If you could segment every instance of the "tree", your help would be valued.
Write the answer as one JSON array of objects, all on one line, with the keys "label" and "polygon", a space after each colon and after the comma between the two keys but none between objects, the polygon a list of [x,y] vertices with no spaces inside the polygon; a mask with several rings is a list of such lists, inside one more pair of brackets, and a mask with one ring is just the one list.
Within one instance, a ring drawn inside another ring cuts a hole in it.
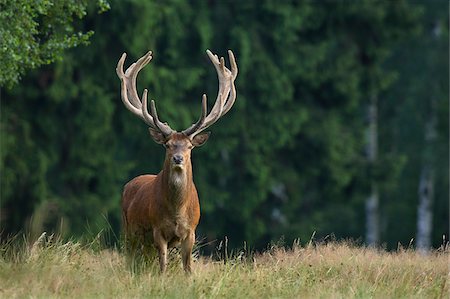
[{"label": "tree", "polygon": [[[367,178],[368,194],[365,202],[366,224],[366,244],[371,245],[378,245],[380,240],[379,190],[380,178],[377,177],[381,164],[378,160],[378,108],[380,94],[392,85],[395,74],[386,70],[383,64],[390,54],[393,43],[417,30],[417,19],[419,11],[405,2],[382,2],[373,7],[373,1],[360,1],[349,9],[350,13],[357,11],[362,12],[354,16],[351,25],[355,28],[352,32],[359,49],[358,54],[363,69],[361,73],[363,95],[366,101],[366,143],[365,150],[369,173]],[[384,165],[389,169],[392,165]]]},{"label": "tree", "polygon": [[431,3],[423,4],[424,11],[420,19],[422,29],[419,35],[403,41],[394,50],[394,56],[388,62],[389,67],[397,70],[401,75],[391,93],[386,94],[387,99],[380,108],[384,121],[381,131],[385,139],[381,144],[381,151],[401,157],[404,165],[397,180],[392,182],[383,199],[385,216],[384,222],[386,227],[384,238],[393,245],[397,242],[408,243],[416,236],[416,246],[426,251],[430,246],[436,247],[441,244],[443,235],[448,237],[448,110],[448,29],[445,25],[449,18],[444,8],[449,4],[440,0]]},{"label": "tree", "polygon": [[[54,72],[50,66],[37,73],[32,74],[21,85],[2,94],[1,125],[1,209],[2,234],[12,233],[25,226],[25,221],[36,211],[33,221],[37,227],[56,226],[60,215],[56,210],[53,188],[61,188],[59,192],[66,193],[58,181],[66,175],[65,170],[58,169],[54,166],[65,159],[65,152],[54,151],[53,144],[62,149],[70,145],[63,141],[70,133],[64,124],[72,115],[71,106],[62,100],[76,96],[76,91],[70,95],[66,93],[65,86],[58,81],[58,71]],[[81,43],[85,45],[94,32],[89,30],[74,33],[76,25],[74,17],[81,18],[86,15],[88,9],[95,10],[97,6],[88,6],[86,2],[74,1],[6,1],[1,2],[0,18],[3,25],[0,29],[1,43],[0,47],[2,68],[0,72],[0,85],[11,87],[28,71],[61,59],[64,51]],[[102,12],[108,8],[108,4],[100,0],[98,6]],[[55,88],[51,86],[52,80],[61,85]],[[89,90],[91,97],[95,95],[96,89]],[[64,66],[71,63],[64,61]]]},{"label": "tree", "polygon": [[[129,62],[151,49],[155,57],[139,76],[138,89],[149,88],[150,97],[157,100],[160,118],[177,128],[186,127],[197,118],[202,94],[206,92],[212,99],[217,91],[217,77],[204,52],[208,48],[224,56],[228,48],[234,51],[238,62],[237,99],[232,111],[212,127],[210,142],[193,152],[194,177],[199,191],[202,213],[198,234],[211,242],[228,235],[231,247],[241,246],[244,240],[252,247],[262,248],[270,241],[284,236],[288,242],[297,237],[307,241],[315,230],[318,238],[333,234],[340,238],[364,236],[364,203],[372,182],[377,184],[381,201],[385,198],[387,187],[400,174],[402,151],[388,158],[385,142],[381,140],[377,160],[369,164],[364,157],[366,124],[362,112],[375,96],[379,107],[391,106],[385,99],[394,83],[392,73],[386,65],[386,60],[397,40],[416,27],[415,6],[403,2],[363,1],[352,3],[326,2],[322,3],[265,1],[191,1],[177,0],[166,3],[154,1],[112,1],[112,11],[99,17],[86,16],[80,26],[81,31],[96,30],[90,45],[65,52],[63,61],[41,69],[23,80],[20,89],[14,89],[6,94],[2,112],[2,125],[6,138],[2,138],[4,183],[2,208],[6,207],[11,221],[7,223],[13,232],[32,215],[44,211],[56,216],[53,222],[42,212],[48,227],[55,227],[62,219],[67,234],[82,235],[88,222],[93,230],[101,228],[107,217],[115,231],[119,230],[121,188],[129,179],[143,173],[157,173],[161,168],[164,151],[150,140],[145,125],[124,108],[119,96],[119,81],[114,70],[121,53],[128,52]],[[383,118],[378,128],[385,130]],[[14,209],[21,204],[26,210]]]},{"label": "tree", "polygon": [[[423,163],[419,181],[419,186],[418,190],[419,200],[417,214],[417,247],[422,251],[428,251],[432,245],[433,217],[434,190],[436,182],[435,178],[436,168],[436,143],[438,140],[438,133],[437,129],[438,121],[438,103],[441,98],[445,98],[448,90],[443,90],[440,83],[433,80],[430,87],[427,101],[428,105],[425,118],[423,159]],[[442,46],[437,45],[447,42],[448,36],[443,38],[444,32],[445,20],[443,16],[438,16],[430,20],[433,25],[427,28],[425,34],[429,36],[425,39],[430,43],[433,50],[430,54],[434,59],[430,57],[430,71],[435,74],[439,72],[439,66],[442,58],[439,54]],[[438,49],[439,53],[434,53],[433,49]]]},{"label": "tree", "polygon": [[[77,1],[71,0],[57,1],[47,0],[43,1],[13,0],[0,0],[0,21],[2,25],[0,29],[0,62],[2,66],[0,73],[0,86],[11,86],[17,83],[21,77],[29,70],[37,68],[43,65],[49,64],[62,57],[63,52],[80,44],[86,45],[94,31],[88,31],[84,33],[80,31],[76,32],[74,18],[81,19],[87,14],[87,1]],[[98,1],[100,11],[108,10],[108,3],[104,1]]]}]

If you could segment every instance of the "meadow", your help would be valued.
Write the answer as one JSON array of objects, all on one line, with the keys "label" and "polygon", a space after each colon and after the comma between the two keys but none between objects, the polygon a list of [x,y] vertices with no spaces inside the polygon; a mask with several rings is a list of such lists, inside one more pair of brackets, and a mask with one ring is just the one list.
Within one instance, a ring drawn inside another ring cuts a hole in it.
[{"label": "meadow", "polygon": [[260,253],[234,252],[226,261],[211,257],[196,256],[192,275],[187,275],[183,272],[178,254],[172,253],[167,274],[159,274],[157,263],[151,260],[131,268],[128,260],[121,250],[106,248],[96,240],[89,242],[67,241],[43,234],[36,242],[30,244],[25,240],[12,240],[1,245],[0,268],[0,298],[7,298],[449,298],[449,248],[445,246],[428,254],[421,254],[412,249],[400,248],[394,252],[358,246],[348,242],[334,242],[319,244],[310,243],[303,246],[297,243],[289,247],[273,246]]}]

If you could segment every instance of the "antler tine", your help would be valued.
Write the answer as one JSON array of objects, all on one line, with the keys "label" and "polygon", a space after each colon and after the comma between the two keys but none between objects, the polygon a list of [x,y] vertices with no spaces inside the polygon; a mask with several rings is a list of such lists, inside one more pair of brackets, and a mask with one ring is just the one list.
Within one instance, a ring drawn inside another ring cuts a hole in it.
[{"label": "antler tine", "polygon": [[219,57],[207,49],[207,53],[217,72],[219,83],[219,88],[217,97],[214,105],[210,112],[206,117],[201,125],[196,124],[191,126],[187,131],[191,134],[188,134],[192,137],[204,130],[216,122],[218,119],[229,111],[234,103],[236,98],[236,92],[234,82],[238,72],[235,58],[231,50],[228,51],[231,67],[231,72],[225,65],[224,57]]},{"label": "antler tine", "polygon": [[123,53],[121,57],[118,62],[116,69],[116,72],[121,81],[121,87],[122,101],[128,110],[129,110],[136,115],[140,117],[141,117],[139,109],[138,109],[132,104],[128,98],[128,94],[127,87],[126,77],[123,71],[123,65],[126,58],[127,53]]},{"label": "antler tine", "polygon": [[124,62],[126,58],[127,53],[123,53],[121,57],[118,62],[116,69],[116,72],[119,78],[122,78],[124,76],[123,67]]},{"label": "antler tine", "polygon": [[125,79],[121,78],[121,87],[122,101],[127,109],[133,113],[134,114],[142,118],[143,118],[141,112],[136,107],[131,104],[128,98],[127,86],[126,83]]},{"label": "antler tine", "polygon": [[166,136],[168,136],[174,132],[168,125],[167,123],[163,123],[159,120],[156,109],[155,102],[154,100],[151,100],[150,111],[151,115],[153,118],[155,127],[160,131]]},{"label": "antler tine", "polygon": [[[225,68],[228,76],[231,73],[229,80],[228,87],[225,82],[221,87],[226,86],[229,88],[228,92],[222,93],[219,91],[220,96],[220,101],[215,102],[220,104],[218,106],[219,111],[217,111],[216,116],[210,118],[208,126],[214,123],[221,117],[227,113],[230,110],[234,103],[236,98],[236,91],[234,81],[237,76],[238,71],[237,66],[234,55],[231,50],[228,50],[229,58],[231,66],[231,71],[224,67],[224,59],[225,58],[221,57],[219,68],[225,73]],[[221,97],[224,96],[224,98]]]},{"label": "antler tine", "polygon": [[233,80],[237,77],[238,71],[237,65],[234,54],[231,50],[228,50],[228,53],[231,66],[232,70]]},{"label": "antler tine", "polygon": [[158,130],[164,134],[165,136],[169,136],[170,134],[174,132],[166,123],[162,123],[159,119],[157,114],[156,109],[154,102],[154,100],[151,101],[150,114],[148,113],[147,102],[147,89],[144,89],[144,91],[142,99],[142,114],[144,118],[146,123],[153,128],[153,129]]},{"label": "antler tine", "polygon": [[156,110],[155,111],[156,119],[151,112],[151,114],[148,113],[147,106],[147,98],[148,90],[145,88],[141,100],[138,95],[136,86],[136,82],[139,71],[145,67],[152,59],[152,51],[149,51],[134,63],[129,66],[125,72],[123,71],[123,67],[126,57],[126,53],[123,53],[117,64],[116,72],[121,81],[121,97],[126,108],[139,117],[147,124],[153,128],[158,130],[162,133],[167,136],[174,132],[167,123],[161,123],[157,117]]},{"label": "antler tine", "polygon": [[131,65],[124,73],[123,70],[123,65],[126,58],[126,53],[123,53],[121,58],[118,63],[116,70],[116,72],[120,79],[126,80],[127,93],[130,97],[128,101],[136,108],[139,109],[141,108],[141,102],[137,94],[136,85],[136,80],[138,72],[146,65],[151,61],[152,57],[152,53],[153,52],[149,51],[142,57],[136,62]]},{"label": "antler tine", "polygon": [[190,135],[199,129],[204,123],[207,113],[207,98],[206,94],[203,94],[202,101],[202,109],[200,117],[198,121],[190,127],[187,129],[182,131],[182,133],[188,136]]},{"label": "antler tine", "polygon": [[238,72],[238,70],[234,55],[232,51],[228,49],[228,53],[231,67],[231,72],[232,76],[230,79],[230,84],[231,88],[230,95],[224,107],[222,115],[224,115],[230,110],[234,103],[236,98],[236,90],[235,86],[234,81],[237,76]]},{"label": "antler tine", "polygon": [[[228,49],[228,53],[231,67],[231,72],[227,69],[225,70],[229,73],[227,74],[231,73],[231,75],[229,79],[229,94],[224,95],[228,97],[225,102],[225,98],[223,104],[224,106],[221,112],[219,117],[221,117],[227,113],[230,110],[234,103],[236,98],[236,90],[235,86],[234,81],[237,76],[238,72],[238,70],[234,55],[232,51]],[[221,60],[222,62],[223,58],[223,56]]]},{"label": "antler tine", "polygon": [[150,126],[155,129],[157,130],[157,129],[154,124],[154,118],[148,113],[147,102],[147,97],[148,91],[149,90],[145,89],[144,90],[142,98],[142,103],[141,112],[145,122]]},{"label": "antler tine", "polygon": [[132,96],[131,95],[132,104],[138,109],[142,107],[142,103],[138,96],[137,91],[136,84],[137,78],[139,71],[149,63],[152,59],[152,51],[148,51],[148,52],[134,63],[125,71],[125,75],[130,77],[131,89],[128,91],[130,92]]}]

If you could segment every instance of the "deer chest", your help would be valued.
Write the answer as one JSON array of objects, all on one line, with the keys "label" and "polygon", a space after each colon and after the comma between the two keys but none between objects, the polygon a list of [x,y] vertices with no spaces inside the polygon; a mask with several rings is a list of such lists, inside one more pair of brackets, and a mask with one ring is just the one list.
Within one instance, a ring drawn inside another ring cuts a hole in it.
[{"label": "deer chest", "polygon": [[166,240],[167,242],[172,243],[183,240],[188,236],[190,232],[190,228],[186,220],[182,218],[174,218],[176,219],[167,220],[160,228],[162,232],[162,234]]}]

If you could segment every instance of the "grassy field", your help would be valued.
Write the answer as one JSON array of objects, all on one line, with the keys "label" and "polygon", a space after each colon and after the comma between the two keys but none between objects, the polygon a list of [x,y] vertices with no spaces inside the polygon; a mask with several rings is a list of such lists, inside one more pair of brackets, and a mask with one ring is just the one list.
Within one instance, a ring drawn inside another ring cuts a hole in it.
[{"label": "grassy field", "polygon": [[188,276],[182,271],[181,262],[174,253],[167,274],[160,275],[155,262],[131,271],[125,256],[117,250],[103,249],[94,242],[85,245],[75,242],[65,242],[42,236],[40,240],[29,246],[6,244],[1,246],[0,269],[0,298],[7,298],[449,298],[449,248],[444,248],[427,255],[422,255],[412,250],[400,250],[390,253],[380,250],[364,248],[343,243],[301,246],[295,245],[290,249],[276,247],[260,254],[254,254],[250,257],[235,256],[228,259],[226,263],[203,257],[196,259],[192,275]]}]

